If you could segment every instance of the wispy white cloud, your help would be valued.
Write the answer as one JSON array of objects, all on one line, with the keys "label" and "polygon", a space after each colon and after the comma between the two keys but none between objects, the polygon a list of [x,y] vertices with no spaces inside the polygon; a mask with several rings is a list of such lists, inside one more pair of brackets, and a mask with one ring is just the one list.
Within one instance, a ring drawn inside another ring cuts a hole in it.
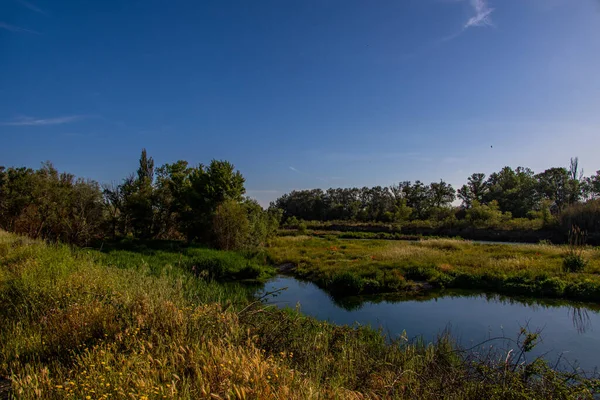
[{"label": "wispy white cloud", "polygon": [[4,29],[12,32],[21,33],[26,33],[39,34],[39,32],[32,30],[27,29],[12,25],[5,23],[0,21],[0,29]]},{"label": "wispy white cloud", "polygon": [[489,7],[486,0],[470,0],[471,5],[475,11],[475,15],[469,19],[464,26],[464,30],[472,27],[493,26],[493,24],[490,17],[494,9]]},{"label": "wispy white cloud", "polygon": [[35,5],[25,0],[17,0],[18,2],[27,8],[33,11],[38,13],[45,14],[45,12],[41,9]]},{"label": "wispy white cloud", "polygon": [[454,39],[458,37],[470,28],[477,27],[493,27],[494,25],[491,16],[495,9],[489,7],[487,0],[469,0],[469,1],[474,13],[463,26],[461,30],[451,35],[442,38],[439,42],[446,42]]},{"label": "wispy white cloud", "polygon": [[295,172],[300,173],[300,171],[292,166],[289,166],[289,169]]},{"label": "wispy white cloud", "polygon": [[88,117],[84,115],[74,115],[72,116],[67,116],[51,118],[47,118],[43,119],[24,116],[17,118],[13,121],[11,121],[0,123],[0,125],[7,126],[38,126],[57,125],[69,123],[81,120]]}]

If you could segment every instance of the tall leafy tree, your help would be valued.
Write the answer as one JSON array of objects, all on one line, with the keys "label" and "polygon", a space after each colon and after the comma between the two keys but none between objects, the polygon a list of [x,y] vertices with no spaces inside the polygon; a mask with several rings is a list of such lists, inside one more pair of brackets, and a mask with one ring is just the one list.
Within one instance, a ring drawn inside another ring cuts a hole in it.
[{"label": "tall leafy tree", "polygon": [[418,179],[413,185],[410,181],[399,184],[402,186],[401,192],[403,193],[407,206],[411,208],[414,217],[418,219],[426,219],[431,205],[429,188]]},{"label": "tall leafy tree", "polygon": [[485,179],[485,174],[481,173],[475,173],[468,177],[468,182],[460,188],[457,192],[458,197],[463,201],[463,207],[468,208],[472,206],[474,201],[476,201],[480,204],[483,204],[485,199],[488,192],[488,188],[487,183]]},{"label": "tall leafy tree", "polygon": [[566,206],[571,203],[572,195],[572,182],[569,175],[569,171],[565,168],[558,168],[554,167],[546,170],[536,176],[538,183],[538,191],[541,197],[552,202],[557,212],[561,211]]},{"label": "tall leafy tree", "polygon": [[498,204],[501,212],[509,212],[515,217],[525,217],[529,211],[535,208],[539,202],[539,197],[536,190],[537,182],[533,172],[530,168],[519,167],[514,170],[507,166],[497,173],[490,174],[486,184],[489,189],[485,196],[485,204],[495,200]]},{"label": "tall leafy tree", "polygon": [[587,177],[582,180],[582,196],[586,199],[594,200],[600,198],[600,171],[597,171],[595,175]]},{"label": "tall leafy tree", "polygon": [[155,215],[154,176],[154,160],[147,155],[146,149],[143,149],[139,160],[139,165],[136,178],[133,182],[125,182],[126,185],[131,184],[132,187],[124,188],[125,198],[125,205],[128,214],[131,220],[131,225],[135,236],[142,238],[148,238],[152,237],[156,234]]},{"label": "tall leafy tree", "polygon": [[212,160],[208,167],[201,165],[191,170],[189,177],[189,187],[186,198],[187,208],[184,218],[184,222],[188,240],[198,239],[205,240],[211,240],[211,225],[214,213],[218,205],[227,200],[241,201],[245,192],[245,180],[240,172],[235,169],[234,165],[226,161]]},{"label": "tall leafy tree", "polygon": [[434,182],[430,184],[429,190],[429,194],[430,202],[431,206],[439,208],[448,206],[455,200],[456,196],[456,191],[451,185],[441,180],[438,182]]},{"label": "tall leafy tree", "polygon": [[58,172],[50,162],[45,162],[39,170],[24,168],[13,168],[3,169],[0,173],[0,227],[36,238],[42,238],[54,241],[63,241],[78,244],[85,244],[100,234],[103,220],[103,207],[99,185],[93,181],[77,179],[71,174]]},{"label": "tall leafy tree", "polygon": [[180,237],[182,230],[183,218],[189,207],[187,203],[187,195],[190,188],[190,174],[192,169],[188,167],[187,161],[180,160],[174,163],[164,165],[157,169],[156,174],[155,192],[157,219],[157,223],[160,227],[157,231],[157,236],[161,237],[176,238]]}]

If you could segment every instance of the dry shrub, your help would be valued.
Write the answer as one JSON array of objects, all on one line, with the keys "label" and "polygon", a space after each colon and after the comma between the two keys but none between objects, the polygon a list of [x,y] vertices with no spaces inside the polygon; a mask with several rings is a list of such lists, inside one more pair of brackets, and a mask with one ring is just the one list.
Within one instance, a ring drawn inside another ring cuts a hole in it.
[{"label": "dry shrub", "polygon": [[120,316],[115,307],[109,304],[104,304],[96,300],[86,304],[72,304],[64,309],[53,309],[45,316],[41,318],[42,336],[43,340],[48,351],[53,354],[58,354],[76,348],[83,343],[87,343],[104,338],[108,336],[112,337],[120,330],[119,320]]}]

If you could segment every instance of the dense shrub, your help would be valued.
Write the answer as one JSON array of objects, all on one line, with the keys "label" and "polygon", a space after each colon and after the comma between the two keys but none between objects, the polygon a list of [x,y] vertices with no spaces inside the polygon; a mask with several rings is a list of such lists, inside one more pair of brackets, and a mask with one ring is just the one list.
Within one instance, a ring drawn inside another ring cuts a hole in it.
[{"label": "dense shrub", "polygon": [[82,179],[76,179],[72,174],[58,172],[48,161],[38,170],[23,168],[10,168],[6,170],[0,166],[0,228],[37,238],[42,238],[54,241],[61,241],[83,245],[103,234],[104,222],[103,216],[104,210],[100,188],[96,182]]},{"label": "dense shrub", "polygon": [[580,272],[584,270],[588,262],[580,255],[576,254],[567,254],[563,260],[563,268],[565,272]]},{"label": "dense shrub", "polygon": [[577,226],[582,230],[588,232],[586,233],[595,234],[600,233],[600,199],[596,199],[594,200],[590,200],[585,203],[580,203],[569,206],[560,214],[560,226],[564,232],[568,232],[573,225]]}]

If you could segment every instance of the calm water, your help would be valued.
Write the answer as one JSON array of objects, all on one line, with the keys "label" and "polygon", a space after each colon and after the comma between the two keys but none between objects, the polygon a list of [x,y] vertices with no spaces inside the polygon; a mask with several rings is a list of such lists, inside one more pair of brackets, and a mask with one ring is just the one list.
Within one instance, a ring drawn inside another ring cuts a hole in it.
[{"label": "calm water", "polygon": [[[554,363],[560,354],[570,362],[576,361],[583,370],[591,371],[600,364],[600,314],[598,306],[587,304],[558,302],[508,298],[496,295],[475,294],[466,292],[453,292],[438,298],[394,300],[381,297],[350,297],[336,300],[312,283],[302,282],[290,277],[279,276],[267,283],[263,289],[263,293],[287,287],[275,296],[268,296],[267,301],[280,307],[294,307],[298,304],[304,314],[335,323],[351,325],[357,323],[383,329],[393,338],[405,331],[410,339],[420,336],[429,342],[448,327],[464,347],[473,346],[488,338],[504,335],[515,339],[521,326],[527,325],[531,331],[542,329],[542,340],[530,357],[548,353],[545,357]],[[503,350],[508,344],[497,340],[494,345]]]}]

